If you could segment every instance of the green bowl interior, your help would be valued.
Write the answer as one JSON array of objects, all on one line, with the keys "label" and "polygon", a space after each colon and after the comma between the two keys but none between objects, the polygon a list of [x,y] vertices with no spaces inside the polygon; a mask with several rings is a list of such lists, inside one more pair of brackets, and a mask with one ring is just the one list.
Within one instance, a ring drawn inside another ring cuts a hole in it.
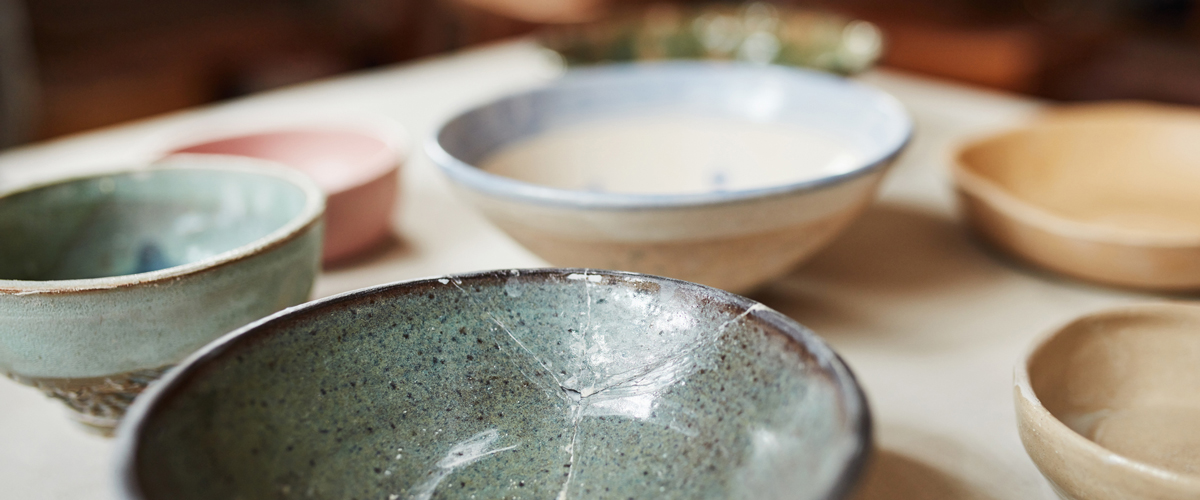
[{"label": "green bowl interior", "polygon": [[324,301],[262,323],[210,348],[164,383],[129,423],[125,485],[130,497],[153,499],[248,498],[738,498],[838,499],[857,475],[869,442],[869,422],[857,386],[833,353],[811,333],[781,315],[736,295],[688,283],[639,275],[545,270],[501,272],[393,285]]},{"label": "green bowl interior", "polygon": [[300,214],[305,206],[305,191],[281,178],[245,171],[197,169],[160,169],[92,177],[64,182],[0,197],[0,266],[0,279],[39,281],[99,278],[149,272],[202,260],[253,242],[275,231]]}]

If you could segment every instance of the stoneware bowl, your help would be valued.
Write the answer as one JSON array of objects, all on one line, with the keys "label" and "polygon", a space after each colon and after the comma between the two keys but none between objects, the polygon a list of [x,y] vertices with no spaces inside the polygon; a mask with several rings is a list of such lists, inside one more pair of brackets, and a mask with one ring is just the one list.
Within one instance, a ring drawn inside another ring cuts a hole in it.
[{"label": "stoneware bowl", "polygon": [[313,125],[300,128],[283,128],[223,136],[175,148],[170,154],[184,153],[237,155],[276,161],[297,169],[312,177],[327,195],[323,260],[326,264],[342,261],[374,248],[389,237],[392,231],[390,221],[397,200],[399,185],[399,171],[404,153],[403,133],[396,127],[335,126],[327,127]]},{"label": "stoneware bowl", "polygon": [[458,115],[445,124],[428,145],[428,152],[462,194],[519,243],[555,265],[618,269],[664,275],[743,293],[788,271],[831,240],[869,205],[886,168],[910,138],[911,121],[899,102],[879,91],[829,74],[787,67],[680,61],[645,65],[619,65],[572,70],[550,86],[506,97]]},{"label": "stoneware bowl", "polygon": [[67,402],[82,423],[111,429],[136,394],[163,371],[211,340],[251,321],[306,300],[319,265],[323,201],[319,189],[302,174],[259,160],[222,157],[180,157],[145,169],[66,180],[0,196],[0,348],[0,372]]},{"label": "stoneware bowl", "polygon": [[1016,370],[1014,391],[1021,439],[1036,465],[1065,500],[1109,500],[1140,499],[1179,500],[1200,498],[1200,305],[1156,304],[1121,308],[1086,316],[1065,326],[1038,344]]},{"label": "stoneware bowl", "polygon": [[1052,271],[1106,284],[1166,291],[1200,290],[1200,170],[1195,167],[1200,160],[1200,113],[1167,107],[1128,104],[1075,107],[1054,112],[1030,126],[969,143],[958,151],[954,171],[964,215],[978,233],[997,247]]},{"label": "stoneware bowl", "polygon": [[685,498],[824,499],[845,498],[859,476],[870,444],[870,422],[865,401],[849,370],[819,337],[782,315],[743,297],[691,283],[628,273],[547,269],[494,272],[383,285],[312,302],[247,326],[199,351],[138,400],[119,433],[121,499],[325,498]]}]

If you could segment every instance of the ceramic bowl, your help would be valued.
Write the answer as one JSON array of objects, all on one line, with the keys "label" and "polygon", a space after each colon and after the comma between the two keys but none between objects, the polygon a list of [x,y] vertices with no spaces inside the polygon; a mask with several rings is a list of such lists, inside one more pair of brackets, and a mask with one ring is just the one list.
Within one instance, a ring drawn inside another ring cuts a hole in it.
[{"label": "ceramic bowl", "polygon": [[828,74],[792,68],[732,63],[669,62],[576,69],[547,87],[508,96],[458,115],[442,126],[428,146],[429,154],[464,196],[519,243],[555,265],[626,270],[673,277],[743,293],[786,272],[829,242],[870,204],[887,166],[908,141],[912,124],[901,104],[882,92]]},{"label": "ceramic bowl", "polygon": [[1044,268],[1075,277],[1112,285],[1169,291],[1200,290],[1200,195],[1199,144],[1192,139],[1200,133],[1200,113],[1127,103],[1115,106],[1075,107],[1057,112],[1030,126],[969,143],[958,151],[954,174],[964,215],[978,233],[997,247]]},{"label": "ceramic bowl", "polygon": [[1063,327],[1038,344],[1016,370],[1014,391],[1020,436],[1031,458],[1062,498],[1070,500],[1111,500],[1140,498],[1168,500],[1200,498],[1200,305],[1155,304],[1127,307],[1085,316]]},{"label": "ceramic bowl", "polygon": [[250,325],[204,348],[139,399],[119,433],[121,499],[269,498],[277,495],[322,498],[690,498],[844,499],[859,476],[870,444],[870,421],[865,401],[849,370],[818,337],[786,317],[740,296],[687,282],[628,273],[545,269],[502,271],[384,285],[309,303]]},{"label": "ceramic bowl", "polygon": [[208,342],[244,324],[306,300],[319,265],[323,198],[317,187],[302,174],[259,160],[218,157],[181,157],[150,168],[65,180],[0,196],[0,348],[0,372],[67,402],[81,422],[103,428],[113,426],[135,395],[164,370]]},{"label": "ceramic bowl", "polygon": [[399,174],[404,148],[397,128],[390,131],[347,127],[324,127],[313,125],[299,128],[283,128],[228,135],[175,148],[169,153],[212,154],[236,155],[271,160],[296,168],[312,177],[327,195],[323,260],[328,264],[345,260],[377,246],[391,234],[390,220],[397,200],[399,185]]}]

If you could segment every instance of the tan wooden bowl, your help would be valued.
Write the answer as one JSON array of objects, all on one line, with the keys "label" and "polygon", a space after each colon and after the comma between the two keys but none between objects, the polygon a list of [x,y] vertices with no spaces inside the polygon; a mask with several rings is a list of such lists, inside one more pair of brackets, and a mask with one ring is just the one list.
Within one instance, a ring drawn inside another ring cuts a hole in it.
[{"label": "tan wooden bowl", "polygon": [[1052,113],[1030,126],[971,142],[959,149],[952,167],[964,215],[978,233],[998,247],[1042,267],[1071,276],[1112,285],[1169,291],[1200,290],[1200,112],[1163,106],[1123,103],[1108,105],[1076,106]]},{"label": "tan wooden bowl", "polygon": [[1016,369],[1014,395],[1020,436],[1032,460],[1064,499],[1077,500],[1157,499],[1164,500],[1200,498],[1200,306],[1179,304],[1152,304],[1121,308],[1085,316],[1061,328],[1039,343]]}]

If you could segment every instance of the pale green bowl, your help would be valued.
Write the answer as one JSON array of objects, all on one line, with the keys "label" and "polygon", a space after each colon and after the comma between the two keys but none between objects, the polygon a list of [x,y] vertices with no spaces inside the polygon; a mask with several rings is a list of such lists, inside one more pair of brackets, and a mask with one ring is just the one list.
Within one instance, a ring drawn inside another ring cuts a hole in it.
[{"label": "pale green bowl", "polygon": [[113,427],[135,395],[164,370],[213,339],[244,324],[307,299],[319,265],[324,201],[320,190],[303,175],[268,162],[230,157],[182,157],[137,170],[62,181],[0,196],[0,346],[0,372],[67,402],[81,422],[104,429]]}]

